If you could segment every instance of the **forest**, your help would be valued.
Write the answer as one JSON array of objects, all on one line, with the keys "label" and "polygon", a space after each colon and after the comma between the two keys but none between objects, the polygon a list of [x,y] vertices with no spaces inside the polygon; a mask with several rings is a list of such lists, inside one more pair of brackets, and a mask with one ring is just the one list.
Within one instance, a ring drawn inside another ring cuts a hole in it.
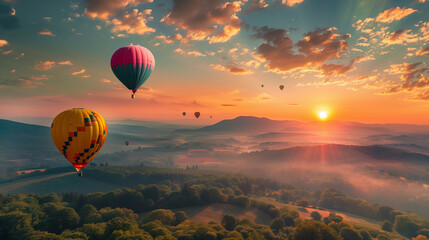
[{"label": "forest", "polygon": [[[280,239],[300,240],[323,239],[351,240],[386,239],[415,239],[423,240],[429,238],[429,220],[416,215],[399,211],[387,206],[372,204],[358,198],[354,198],[332,188],[314,192],[269,180],[260,178],[253,178],[239,174],[193,169],[170,169],[145,167],[91,166],[85,171],[85,177],[116,182],[125,187],[113,191],[82,194],[71,192],[59,194],[14,194],[0,197],[0,239],[96,239],[178,239],[182,240],[189,239],[197,240],[202,239],[265,239],[269,240]],[[245,218],[239,218],[231,214],[225,214],[220,222],[212,221],[205,223],[193,221],[180,209],[198,206],[207,206],[216,203],[230,204],[245,209],[257,209],[267,214],[271,220],[270,224],[264,225]],[[350,213],[376,221],[378,225],[372,226],[346,222],[338,212]],[[313,209],[310,214],[311,218],[302,218],[301,213]],[[297,208],[279,207],[276,203],[286,203]],[[318,210],[331,212],[328,216],[322,216]]]}]

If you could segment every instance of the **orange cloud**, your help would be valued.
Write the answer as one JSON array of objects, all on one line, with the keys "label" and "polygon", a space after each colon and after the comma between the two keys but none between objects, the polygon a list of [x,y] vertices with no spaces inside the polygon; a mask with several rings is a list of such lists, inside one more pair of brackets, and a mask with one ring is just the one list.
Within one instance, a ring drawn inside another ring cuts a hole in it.
[{"label": "orange cloud", "polygon": [[115,18],[110,22],[113,26],[111,30],[112,33],[125,32],[129,34],[135,34],[142,35],[150,33],[155,32],[155,29],[151,28],[146,25],[147,21],[153,20],[153,17],[148,17],[151,13],[152,9],[147,9],[141,12],[138,11],[138,9],[134,9],[130,12],[126,13],[119,19]]},{"label": "orange cloud", "polygon": [[416,56],[421,56],[429,53],[429,46],[422,48],[416,52]]},{"label": "orange cloud", "polygon": [[296,5],[300,4],[305,0],[282,0],[282,4],[283,4],[289,7],[292,7]]},{"label": "orange cloud", "polygon": [[378,22],[389,23],[400,20],[409,15],[417,11],[411,8],[405,8],[395,7],[397,8],[393,8],[386,10],[378,15],[376,18],[377,23]]},{"label": "orange cloud", "polygon": [[45,75],[40,75],[42,76],[21,77],[13,79],[0,79],[0,88],[9,87],[15,87],[34,88],[44,84],[41,80],[46,80],[49,78]]},{"label": "orange cloud", "polygon": [[76,75],[82,74],[86,72],[86,69],[82,69],[82,70],[75,72],[72,73],[73,76]]},{"label": "orange cloud", "polygon": [[40,35],[55,36],[55,34],[53,34],[50,30],[46,29],[41,29],[43,30],[39,30],[38,34]]},{"label": "orange cloud", "polygon": [[153,2],[153,0],[117,0],[113,1],[97,0],[85,0],[87,7],[84,12],[84,15],[94,19],[97,18],[102,20],[106,20],[121,13],[127,7],[135,7],[144,4]]},{"label": "orange cloud", "polygon": [[74,64],[70,63],[72,62],[68,60],[66,61],[58,62],[59,65],[68,65],[72,66]]},{"label": "orange cloud", "polygon": [[408,29],[400,29],[395,31],[389,36],[389,37],[382,40],[382,42],[386,43],[389,45],[396,44],[413,43],[419,41],[419,39],[417,35],[415,34],[410,34],[408,33],[412,31]]},{"label": "orange cloud", "polygon": [[390,69],[387,70],[388,73],[392,75],[397,74],[402,74],[400,78],[402,83],[398,84],[392,86],[384,92],[388,94],[393,93],[404,91],[411,91],[416,88],[424,88],[429,87],[429,78],[423,75],[428,71],[429,71],[429,67],[425,67],[417,68],[425,64],[422,62],[412,63],[412,64],[408,63],[398,64],[391,65]]},{"label": "orange cloud", "polygon": [[161,21],[169,25],[174,25],[183,30],[187,30],[186,38],[190,40],[208,40],[212,43],[221,42],[225,42],[240,32],[241,26],[241,20],[236,15],[236,13],[241,12],[242,1],[224,2],[220,0],[202,0],[198,1],[188,0],[173,0],[173,8]]},{"label": "orange cloud", "polygon": [[198,57],[201,56],[206,56],[206,55],[200,52],[193,50],[195,51],[184,51],[184,50],[180,48],[176,48],[178,49],[175,49],[175,52],[180,54],[183,55]]},{"label": "orange cloud", "polygon": [[255,10],[260,10],[269,6],[265,1],[266,0],[253,0],[252,4],[251,5],[246,11],[245,13],[247,14]]},{"label": "orange cloud", "polygon": [[[340,58],[341,54],[348,50],[349,44],[345,41],[350,35],[339,35],[335,33],[336,29],[333,28],[318,30],[304,34],[304,38],[295,44],[293,42],[287,35],[286,30],[282,29],[269,28],[265,26],[257,29],[257,33],[252,36],[258,39],[262,39],[266,41],[257,47],[258,58],[259,58],[267,62],[268,69],[272,71],[287,72],[292,70],[311,66],[314,67],[319,65],[329,60]],[[298,49],[296,54],[294,48]]]},{"label": "orange cloud", "polygon": [[5,46],[9,44],[6,40],[1,40],[0,38],[0,47],[1,47]]},{"label": "orange cloud", "polygon": [[55,62],[50,61],[46,61],[44,62],[40,62],[32,67],[37,70],[46,71],[51,69],[55,66]]},{"label": "orange cloud", "polygon": [[160,39],[161,40],[166,44],[172,44],[176,41],[184,39],[183,38],[181,34],[177,33],[178,34],[175,34],[171,36],[160,35],[156,36],[156,39]]},{"label": "orange cloud", "polygon": [[224,71],[229,72],[229,73],[238,75],[245,74],[249,74],[253,73],[252,71],[242,67],[236,66],[235,63],[232,63],[225,66],[224,66],[217,64],[211,64],[210,67],[212,67],[212,68],[220,71]]}]

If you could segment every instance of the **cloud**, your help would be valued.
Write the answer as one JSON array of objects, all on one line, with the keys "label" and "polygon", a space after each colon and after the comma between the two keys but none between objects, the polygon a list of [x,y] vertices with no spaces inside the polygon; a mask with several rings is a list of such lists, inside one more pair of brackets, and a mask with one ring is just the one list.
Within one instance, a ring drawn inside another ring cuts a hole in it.
[{"label": "cloud", "polygon": [[234,107],[238,105],[234,104],[221,104],[221,106],[228,107]]},{"label": "cloud", "polygon": [[335,33],[336,29],[335,28],[323,29],[319,29],[315,31],[304,34],[304,39],[300,40],[295,44],[293,42],[287,35],[286,30],[266,27],[256,28],[257,33],[253,37],[257,39],[262,39],[266,41],[257,47],[257,57],[264,61],[268,62],[267,66],[270,71],[287,72],[296,69],[307,67],[316,67],[325,62],[332,59],[336,59],[340,58],[341,54],[348,50],[349,46],[345,40],[350,36],[348,35],[339,35]]},{"label": "cloud", "polygon": [[395,7],[397,8],[393,8],[386,10],[378,15],[375,20],[378,22],[389,23],[393,22],[394,21],[398,21],[411,14],[417,11],[411,8],[405,8]]},{"label": "cloud", "polygon": [[266,93],[263,93],[259,95],[255,98],[258,100],[268,100],[272,97]]},{"label": "cloud", "polygon": [[20,27],[18,17],[15,16],[16,11],[7,3],[1,2],[0,0],[0,29],[9,30],[11,30],[16,29]]},{"label": "cloud", "polygon": [[200,52],[193,50],[195,51],[184,51],[183,49],[179,48],[178,48],[173,51],[182,55],[192,56],[197,57],[202,56],[206,56],[206,55]]},{"label": "cloud", "polygon": [[348,65],[338,64],[324,64],[319,67],[318,70],[321,71],[322,75],[326,76],[337,75],[343,75],[348,72],[354,69],[354,64],[357,63],[361,62],[365,57],[361,56],[357,56],[354,60],[353,58]]},{"label": "cloud", "polygon": [[39,36],[40,35],[55,36],[55,34],[53,34],[50,30],[46,29],[42,29],[38,31]]},{"label": "cloud", "polygon": [[254,73],[252,71],[243,67],[238,66],[237,67],[235,63],[231,63],[225,66],[217,64],[211,64],[210,67],[212,67],[212,68],[220,71],[224,71],[229,72],[229,73],[239,75],[250,74]]},{"label": "cloud", "polygon": [[353,67],[352,65],[334,64],[324,64],[318,68],[322,73],[324,76],[339,75],[343,75],[353,69]]},{"label": "cloud", "polygon": [[44,84],[43,83],[42,80],[46,80],[49,78],[45,75],[43,75],[36,77],[37,76],[26,77],[22,77],[11,79],[0,79],[0,88],[9,87],[15,87],[34,88]]},{"label": "cloud", "polygon": [[305,0],[282,0],[282,4],[283,4],[289,7],[292,7],[296,5],[300,4]]},{"label": "cloud", "polygon": [[429,71],[429,67],[424,67],[418,68],[426,64],[423,62],[418,62],[416,63],[412,63],[394,64],[390,66],[390,69],[386,70],[390,75],[401,74],[400,78],[402,83],[400,84],[395,84],[387,89],[384,93],[388,94],[395,93],[403,91],[411,91],[415,89],[419,89],[429,87],[429,78],[423,75]]},{"label": "cloud", "polygon": [[150,28],[145,24],[154,18],[149,16],[152,10],[150,9],[143,10],[142,12],[139,12],[138,9],[133,9],[133,10],[122,15],[121,19],[115,18],[111,22],[107,22],[113,25],[111,31],[112,33],[125,32],[129,34],[135,34],[142,35],[151,33],[156,31],[154,28]]},{"label": "cloud", "polygon": [[128,7],[135,7],[144,4],[153,2],[153,0],[112,0],[108,1],[102,0],[85,0],[87,7],[84,12],[84,15],[94,19],[97,18],[102,20],[106,20],[121,13]]},{"label": "cloud", "polygon": [[0,47],[3,47],[9,44],[6,40],[1,40],[0,38]]},{"label": "cloud", "polygon": [[46,71],[51,69],[55,66],[55,62],[50,61],[46,61],[42,62],[42,61],[33,66],[34,69],[42,71]]},{"label": "cloud", "polygon": [[2,54],[7,55],[13,52],[11,51],[13,50],[10,50],[2,52]]},{"label": "cloud", "polygon": [[106,83],[111,83],[111,80],[107,79],[101,79],[101,82]]},{"label": "cloud", "polygon": [[429,53],[429,46],[419,49],[416,53],[416,56],[422,56]]},{"label": "cloud", "polygon": [[186,37],[190,40],[209,40],[210,43],[225,42],[237,34],[240,30],[242,25],[241,21],[236,15],[236,13],[240,12],[243,2],[239,1],[229,2],[224,2],[220,0],[173,0],[173,9],[160,21],[164,22],[168,25],[174,25],[183,30],[187,31]]},{"label": "cloud", "polygon": [[72,66],[74,64],[70,63],[72,62],[68,60],[66,61],[58,62],[59,65],[68,65]]},{"label": "cloud", "polygon": [[247,14],[251,12],[256,10],[260,10],[269,6],[265,1],[266,0],[253,0],[251,6],[247,9],[245,13]]},{"label": "cloud", "polygon": [[86,69],[81,69],[83,70],[77,71],[72,73],[73,76],[76,75],[82,74],[86,72]]},{"label": "cloud", "polygon": [[[41,61],[37,63],[33,66],[34,69],[42,71],[46,71],[51,69],[57,65],[63,65],[63,66],[67,65],[72,66],[73,64],[68,60],[64,61],[57,62],[51,61]],[[22,56],[25,54],[21,54]]]},{"label": "cloud", "polygon": [[418,41],[419,39],[417,35],[418,34],[407,34],[412,31],[408,29],[401,29],[394,31],[389,37],[382,40],[382,42],[386,43],[389,45],[396,44],[413,43]]},{"label": "cloud", "polygon": [[163,41],[163,43],[168,44],[172,44],[176,41],[184,39],[183,38],[181,34],[178,33],[170,36],[160,35],[156,36],[156,39],[159,39]]}]

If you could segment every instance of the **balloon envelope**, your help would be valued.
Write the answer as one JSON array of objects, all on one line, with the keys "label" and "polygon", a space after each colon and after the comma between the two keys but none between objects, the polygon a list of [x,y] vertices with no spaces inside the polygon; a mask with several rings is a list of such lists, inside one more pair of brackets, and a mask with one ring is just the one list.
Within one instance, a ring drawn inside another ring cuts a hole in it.
[{"label": "balloon envelope", "polygon": [[182,115],[185,116],[186,116],[186,112],[183,112]]},{"label": "balloon envelope", "polygon": [[264,85],[261,85],[261,87],[264,87]]},{"label": "balloon envelope", "polygon": [[195,112],[194,114],[196,118],[199,118],[200,114],[200,112]]},{"label": "balloon envelope", "polygon": [[63,155],[76,169],[78,171],[86,166],[96,155],[104,144],[107,134],[107,126],[102,116],[92,110],[80,108],[67,110],[57,115],[53,121],[51,127],[51,136],[54,143],[57,148]]},{"label": "balloon envelope", "polygon": [[280,85],[279,87],[281,91],[282,90],[284,89],[284,85]]},{"label": "balloon envelope", "polygon": [[130,144],[129,141],[126,141],[125,144],[127,146]]},{"label": "balloon envelope", "polygon": [[154,69],[155,65],[155,60],[153,55],[147,48],[137,45],[129,45],[131,46],[122,47],[115,51],[111,58],[111,67],[113,72],[118,79],[129,89],[133,91],[133,96],[137,90],[149,77]]}]

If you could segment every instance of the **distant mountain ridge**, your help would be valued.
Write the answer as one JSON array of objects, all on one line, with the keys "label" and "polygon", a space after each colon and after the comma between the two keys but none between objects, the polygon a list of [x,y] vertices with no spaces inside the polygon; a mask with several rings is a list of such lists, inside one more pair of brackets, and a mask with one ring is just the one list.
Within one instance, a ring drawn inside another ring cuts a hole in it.
[{"label": "distant mountain ridge", "polygon": [[319,144],[321,145],[307,146],[302,146],[287,148],[276,150],[269,150],[255,151],[241,154],[243,159],[260,161],[262,159],[267,162],[271,161],[296,160],[303,160],[310,161],[320,159],[326,160],[345,161],[363,159],[381,160],[398,161],[413,161],[423,163],[429,163],[429,155],[411,152],[404,150],[387,146],[377,145],[364,146],[352,145],[330,144]]}]

